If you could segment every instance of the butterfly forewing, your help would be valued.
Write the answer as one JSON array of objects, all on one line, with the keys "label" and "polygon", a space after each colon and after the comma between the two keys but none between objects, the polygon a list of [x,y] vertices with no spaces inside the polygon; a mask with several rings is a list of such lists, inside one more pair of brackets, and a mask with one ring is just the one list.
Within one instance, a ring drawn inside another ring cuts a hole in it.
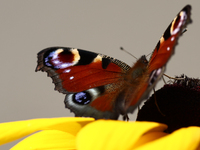
[{"label": "butterfly forewing", "polygon": [[191,11],[191,7],[192,6],[188,5],[181,10],[170,24],[157,44],[149,61],[148,69],[150,73],[152,71],[162,67],[163,66],[167,63],[171,56],[174,52],[174,49],[180,36],[185,28],[186,28],[187,24],[192,22],[190,16]]},{"label": "butterfly forewing", "polygon": [[124,63],[118,60],[108,56],[87,51],[78,49],[63,47],[51,47],[45,49],[38,53],[38,66],[36,67],[36,71],[46,71],[53,81],[55,85],[55,89],[62,93],[67,94],[65,100],[65,104],[67,108],[74,112],[76,116],[88,116],[93,117],[97,119],[101,118],[105,118],[118,119],[119,114],[114,111],[114,106],[113,101],[117,95],[116,93],[122,88],[119,88],[123,85],[125,73],[131,68]]}]

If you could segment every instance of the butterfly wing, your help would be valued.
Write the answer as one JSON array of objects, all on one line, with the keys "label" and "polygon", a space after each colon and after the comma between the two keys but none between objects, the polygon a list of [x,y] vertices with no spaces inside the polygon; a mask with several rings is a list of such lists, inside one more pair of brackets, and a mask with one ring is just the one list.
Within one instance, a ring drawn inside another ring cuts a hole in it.
[{"label": "butterfly wing", "polygon": [[65,99],[65,103],[66,107],[70,109],[77,116],[82,116],[93,117],[97,119],[104,118],[117,119],[119,115],[113,109],[114,105],[113,105],[116,94],[122,85],[123,85],[124,79],[123,77],[130,67],[124,63],[116,59],[100,54],[78,49],[63,47],[51,47],[45,49],[38,53],[38,64],[35,71],[46,71],[48,75],[52,78],[53,82],[55,85],[55,89],[62,93],[67,94]]},{"label": "butterfly wing", "polygon": [[187,24],[191,23],[192,21],[190,17],[191,13],[191,7],[192,6],[188,5],[181,10],[170,24],[157,44],[150,59],[148,67],[149,72],[151,73],[152,71],[162,67],[167,63],[171,56],[174,52],[174,49],[177,44],[178,38],[179,40],[180,35],[182,35],[184,29],[186,28]]},{"label": "butterfly wing", "polygon": [[150,76],[149,77],[147,89],[144,94],[148,95],[148,94],[152,89],[158,81],[162,76],[165,70],[166,66],[166,64],[174,53],[175,46],[178,44],[178,40],[181,35],[183,34],[183,30],[186,28],[189,23],[192,23],[191,16],[191,7],[190,5],[186,5],[177,15],[173,20],[165,31],[163,35],[160,39],[156,46],[150,59],[149,63],[147,67],[147,71]]},{"label": "butterfly wing", "polygon": [[[128,82],[134,81],[131,86],[125,86],[125,87],[119,95],[117,99],[116,107],[119,108],[120,112],[125,113],[132,112],[139,103],[148,96],[150,92],[155,85],[162,76],[165,70],[165,68],[166,64],[174,52],[174,49],[177,43],[178,39],[182,33],[184,28],[186,28],[186,25],[191,22],[190,16],[191,6],[187,5],[178,13],[176,17],[171,23],[166,30],[155,48],[148,64],[146,67],[141,70],[137,78],[134,77],[134,73],[135,71],[134,66],[130,71],[129,75],[129,80]],[[139,61],[146,61],[141,57]]]}]

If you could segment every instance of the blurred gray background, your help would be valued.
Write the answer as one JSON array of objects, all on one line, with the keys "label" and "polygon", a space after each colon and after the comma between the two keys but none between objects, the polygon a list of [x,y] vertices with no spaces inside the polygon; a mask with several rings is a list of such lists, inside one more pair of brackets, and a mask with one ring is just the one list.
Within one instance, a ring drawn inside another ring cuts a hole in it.
[{"label": "blurred gray background", "polygon": [[[61,94],[54,90],[54,86],[51,79],[47,77],[46,73],[39,72],[35,73],[36,62],[37,60],[36,56],[39,51],[47,47],[54,46],[63,46],[79,48],[105,54],[114,57],[131,65],[136,61],[133,57],[119,50],[119,47],[122,46],[138,58],[142,55],[151,53],[156,45],[159,39],[169,24],[179,11],[189,2],[192,6],[192,15],[193,23],[188,26],[188,31],[179,39],[179,44],[176,48],[175,53],[167,65],[166,74],[172,76],[184,73],[190,77],[199,77],[200,75],[198,67],[200,63],[199,41],[200,31],[200,0],[188,0],[174,1],[170,0],[134,1],[125,1],[113,0],[107,1],[103,0],[99,1],[87,0],[88,1],[52,0],[35,1],[23,0],[13,1],[0,1],[0,42],[0,65],[1,69],[0,80],[0,87],[1,91],[0,98],[0,122],[12,121],[36,118],[58,117],[75,116],[66,109],[63,102],[65,95]],[[12,144],[1,146],[0,149],[8,149]],[[161,80],[155,89],[157,89],[165,84]],[[134,120],[134,115],[131,115],[131,120]]]}]

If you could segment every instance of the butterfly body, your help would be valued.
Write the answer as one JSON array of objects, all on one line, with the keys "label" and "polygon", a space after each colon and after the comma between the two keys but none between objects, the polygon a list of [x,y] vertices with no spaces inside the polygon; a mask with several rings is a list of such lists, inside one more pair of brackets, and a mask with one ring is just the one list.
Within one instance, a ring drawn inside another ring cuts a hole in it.
[{"label": "butterfly body", "polygon": [[35,71],[45,71],[52,78],[56,90],[66,95],[64,102],[66,107],[70,109],[77,116],[93,117],[96,119],[106,118],[104,119],[118,119],[120,114],[125,116],[129,113],[132,112],[141,101],[146,98],[152,89],[164,73],[166,64],[174,52],[174,48],[180,35],[181,35],[182,31],[190,21],[190,14],[191,6],[187,5],[181,11],[169,26],[159,41],[149,61],[143,56],[137,60],[137,62],[131,67],[123,62],[114,58],[108,56],[79,49],[64,47],[53,47],[47,48],[38,53],[38,64]]}]

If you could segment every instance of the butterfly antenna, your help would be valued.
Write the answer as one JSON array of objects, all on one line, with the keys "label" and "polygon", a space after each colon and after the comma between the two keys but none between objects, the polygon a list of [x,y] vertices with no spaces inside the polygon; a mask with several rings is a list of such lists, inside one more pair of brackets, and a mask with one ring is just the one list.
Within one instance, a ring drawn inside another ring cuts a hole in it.
[{"label": "butterfly antenna", "polygon": [[158,110],[162,116],[166,116],[167,115],[163,114],[158,105],[156,97],[155,89],[153,87],[154,95],[155,104]]},{"label": "butterfly antenna", "polygon": [[154,53],[152,52],[147,55],[146,56],[147,58],[150,54]]},{"label": "butterfly antenna", "polygon": [[120,51],[121,50],[125,52],[130,55],[136,59],[139,59],[137,58],[132,54],[124,49],[123,47],[120,47]]}]

